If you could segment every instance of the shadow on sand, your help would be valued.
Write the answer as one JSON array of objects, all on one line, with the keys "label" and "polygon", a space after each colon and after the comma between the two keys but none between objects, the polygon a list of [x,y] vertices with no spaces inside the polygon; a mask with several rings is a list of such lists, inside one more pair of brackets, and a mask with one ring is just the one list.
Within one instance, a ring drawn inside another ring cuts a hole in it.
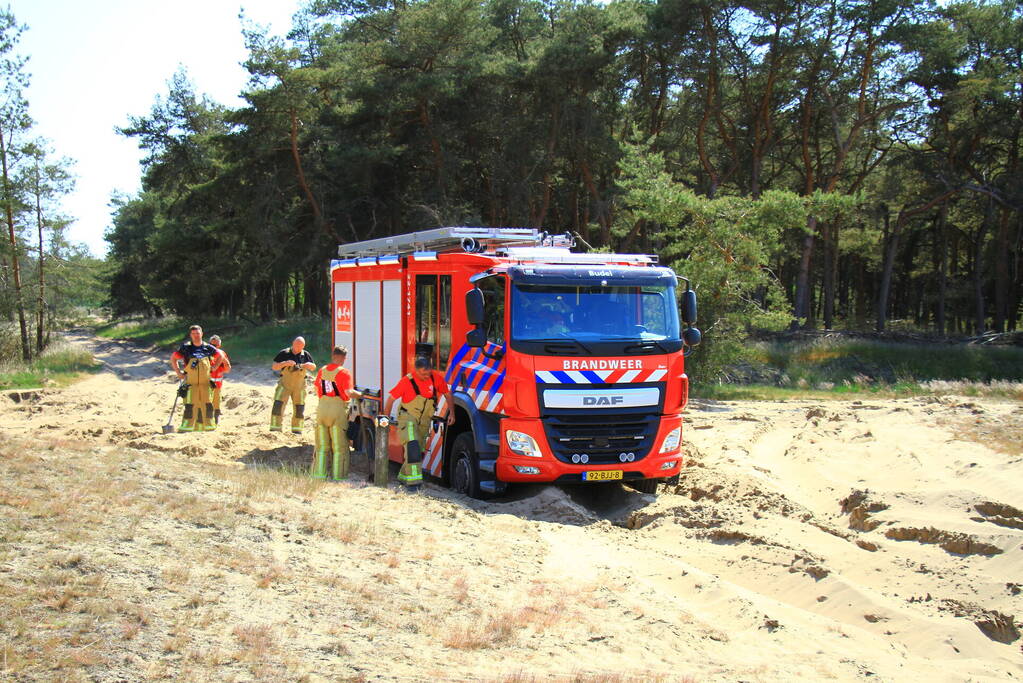
[{"label": "shadow on sand", "polygon": [[[584,526],[606,521],[618,526],[626,526],[631,514],[655,501],[654,496],[640,493],[619,483],[598,483],[582,485],[511,485],[504,494],[489,500],[476,500],[452,491],[435,478],[428,477],[422,492],[432,498],[451,502],[481,514],[508,514],[532,521]],[[237,460],[250,468],[270,468],[296,472],[308,469],[313,458],[313,445],[307,444],[253,449]],[[366,483],[370,467],[366,458],[359,450],[352,453],[350,469],[352,481]],[[392,462],[390,466],[389,487],[399,489],[396,479],[399,465]]]}]

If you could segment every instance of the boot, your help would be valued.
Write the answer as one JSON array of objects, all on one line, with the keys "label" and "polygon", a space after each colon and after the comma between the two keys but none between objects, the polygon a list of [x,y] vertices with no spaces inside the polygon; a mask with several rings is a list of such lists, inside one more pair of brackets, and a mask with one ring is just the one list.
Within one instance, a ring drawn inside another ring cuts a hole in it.
[{"label": "boot", "polygon": [[282,431],[282,422],[283,402],[279,400],[275,400],[272,407],[270,425],[270,431]]}]

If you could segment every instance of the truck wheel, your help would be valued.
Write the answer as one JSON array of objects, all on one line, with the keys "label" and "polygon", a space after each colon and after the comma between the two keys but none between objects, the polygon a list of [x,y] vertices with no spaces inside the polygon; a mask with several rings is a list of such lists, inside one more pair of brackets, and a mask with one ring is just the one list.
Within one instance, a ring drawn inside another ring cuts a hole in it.
[{"label": "truck wheel", "polygon": [[634,480],[626,482],[633,489],[641,493],[652,494],[656,494],[658,486],[664,480],[657,478],[659,479],[644,479]]},{"label": "truck wheel", "polygon": [[373,459],[375,451],[375,429],[372,420],[364,419],[360,419],[359,440],[361,454],[366,458],[367,483],[373,483],[374,479],[374,461]]},{"label": "truck wheel", "polygon": [[455,491],[476,499],[484,499],[489,496],[479,488],[480,479],[477,456],[472,432],[462,432],[455,438],[452,448],[451,461],[453,465],[451,473],[451,488]]},{"label": "truck wheel", "polygon": [[364,419],[360,419],[360,425],[358,438],[359,442],[359,449],[364,456],[369,460],[373,457],[375,450],[375,429],[371,420]]}]

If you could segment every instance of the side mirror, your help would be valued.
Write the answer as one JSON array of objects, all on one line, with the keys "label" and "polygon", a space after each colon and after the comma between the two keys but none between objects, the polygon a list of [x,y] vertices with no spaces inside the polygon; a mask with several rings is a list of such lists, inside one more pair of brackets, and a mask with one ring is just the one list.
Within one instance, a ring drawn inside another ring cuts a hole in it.
[{"label": "side mirror", "polygon": [[697,320],[697,302],[696,295],[694,290],[689,289],[683,292],[682,299],[681,317],[683,322],[689,325],[694,324]]},{"label": "side mirror", "polygon": [[480,328],[476,328],[466,333],[466,342],[469,347],[478,348],[484,348],[486,341],[485,331]]},{"label": "side mirror", "polygon": [[484,299],[483,292],[478,288],[475,287],[466,293],[465,304],[466,302],[466,313],[469,324],[474,325],[479,325],[483,323],[484,319]]},{"label": "side mirror", "polygon": [[682,334],[682,339],[685,344],[690,347],[694,347],[700,344],[702,340],[702,334],[698,328],[692,327],[687,327]]}]

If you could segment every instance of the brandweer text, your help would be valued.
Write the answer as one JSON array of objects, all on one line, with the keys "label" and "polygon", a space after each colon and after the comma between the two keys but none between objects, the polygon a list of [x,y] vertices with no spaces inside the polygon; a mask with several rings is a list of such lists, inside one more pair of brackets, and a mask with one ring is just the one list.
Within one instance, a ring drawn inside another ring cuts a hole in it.
[{"label": "brandweer text", "polygon": [[642,360],[638,359],[587,360],[563,360],[564,370],[594,370],[635,369],[643,369]]}]

